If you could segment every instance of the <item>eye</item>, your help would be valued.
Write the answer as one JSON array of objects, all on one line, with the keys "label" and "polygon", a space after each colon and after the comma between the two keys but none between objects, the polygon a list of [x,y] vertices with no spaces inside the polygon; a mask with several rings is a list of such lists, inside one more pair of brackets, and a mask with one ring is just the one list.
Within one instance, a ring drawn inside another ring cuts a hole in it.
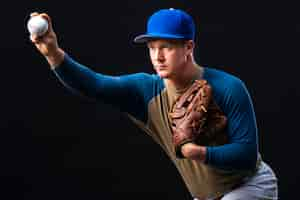
[{"label": "eye", "polygon": [[148,48],[150,52],[154,52],[155,50],[155,48],[153,47],[148,47]]},{"label": "eye", "polygon": [[171,47],[171,45],[169,44],[166,44],[162,45],[162,48],[165,49],[170,49]]},{"label": "eye", "polygon": [[152,49],[153,47],[154,46],[150,43],[147,44],[148,49]]},{"label": "eye", "polygon": [[153,52],[154,50],[155,49],[151,46],[148,46],[148,48],[149,52]]}]

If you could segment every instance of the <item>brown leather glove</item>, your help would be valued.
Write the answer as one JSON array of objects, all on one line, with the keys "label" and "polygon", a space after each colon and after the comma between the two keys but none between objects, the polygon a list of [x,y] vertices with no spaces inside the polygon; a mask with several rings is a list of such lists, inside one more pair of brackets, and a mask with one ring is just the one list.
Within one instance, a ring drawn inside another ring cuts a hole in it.
[{"label": "brown leather glove", "polygon": [[172,107],[169,113],[173,134],[173,141],[175,149],[176,155],[179,158],[183,158],[181,151],[181,147],[185,144],[191,142],[196,144],[207,145],[216,145],[222,143],[226,143],[227,139],[226,134],[222,134],[218,136],[218,133],[223,131],[227,124],[227,119],[215,102],[214,102],[212,93],[212,89],[206,80],[196,80],[187,91],[182,94],[175,102]]}]

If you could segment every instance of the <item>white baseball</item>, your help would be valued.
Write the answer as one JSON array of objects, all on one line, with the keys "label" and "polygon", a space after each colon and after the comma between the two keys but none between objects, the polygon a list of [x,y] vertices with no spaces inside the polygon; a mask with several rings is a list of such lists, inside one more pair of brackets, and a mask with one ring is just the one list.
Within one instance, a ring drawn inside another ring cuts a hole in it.
[{"label": "white baseball", "polygon": [[31,35],[41,36],[47,32],[48,28],[48,24],[47,20],[40,16],[32,16],[28,21],[27,26],[28,30]]}]

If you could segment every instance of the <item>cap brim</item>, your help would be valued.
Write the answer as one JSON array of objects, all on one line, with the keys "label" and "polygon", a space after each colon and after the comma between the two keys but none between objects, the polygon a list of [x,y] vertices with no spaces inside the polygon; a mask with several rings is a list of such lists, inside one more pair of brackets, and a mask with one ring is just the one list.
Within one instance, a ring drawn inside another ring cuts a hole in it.
[{"label": "cap brim", "polygon": [[141,35],[140,35],[134,38],[134,42],[137,43],[143,43],[147,42],[151,40],[158,39],[185,39],[184,37],[178,36],[167,34],[143,34]]}]

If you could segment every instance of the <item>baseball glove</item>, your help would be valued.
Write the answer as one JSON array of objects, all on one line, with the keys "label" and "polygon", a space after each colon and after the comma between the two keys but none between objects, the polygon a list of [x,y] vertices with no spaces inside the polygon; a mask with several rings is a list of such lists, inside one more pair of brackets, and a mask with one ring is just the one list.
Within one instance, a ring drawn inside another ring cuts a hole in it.
[{"label": "baseball glove", "polygon": [[173,143],[175,148],[176,156],[179,158],[184,158],[181,152],[181,147],[185,144],[191,142],[200,145],[210,146],[215,145],[223,144],[227,142],[227,134],[225,134],[225,128],[227,124],[227,119],[226,117],[214,101],[211,87],[206,80],[196,80],[187,91],[182,94],[174,103],[169,114],[173,136]]}]

